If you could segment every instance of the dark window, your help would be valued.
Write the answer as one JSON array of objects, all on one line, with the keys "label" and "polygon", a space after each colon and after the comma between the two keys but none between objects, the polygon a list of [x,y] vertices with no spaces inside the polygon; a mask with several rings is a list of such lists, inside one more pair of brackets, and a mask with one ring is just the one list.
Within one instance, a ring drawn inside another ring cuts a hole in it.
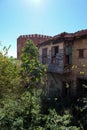
[{"label": "dark window", "polygon": [[65,65],[69,65],[69,55],[65,55]]},{"label": "dark window", "polygon": [[71,54],[69,55],[65,55],[65,65],[71,65],[72,63],[72,55]]},{"label": "dark window", "polygon": [[84,49],[79,49],[79,58],[84,58]]},{"label": "dark window", "polygon": [[55,52],[55,56],[58,52],[58,46],[55,46],[54,48]]},{"label": "dark window", "polygon": [[66,46],[65,49],[65,65],[71,65],[72,63],[72,46]]},{"label": "dark window", "polygon": [[59,48],[58,46],[54,46],[53,48],[52,46],[52,56],[56,56],[57,52],[58,54]]},{"label": "dark window", "polygon": [[51,63],[56,63],[57,62],[57,58],[56,57],[59,51],[59,46],[56,46],[52,47],[52,56]]},{"label": "dark window", "polygon": [[47,56],[47,48],[43,48],[42,50],[42,54],[43,56]]}]

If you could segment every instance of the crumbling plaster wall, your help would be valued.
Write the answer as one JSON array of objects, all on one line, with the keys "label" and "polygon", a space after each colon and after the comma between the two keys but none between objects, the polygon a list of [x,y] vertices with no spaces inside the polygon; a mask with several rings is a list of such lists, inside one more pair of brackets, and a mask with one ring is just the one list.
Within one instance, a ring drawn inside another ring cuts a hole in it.
[{"label": "crumbling plaster wall", "polygon": [[[73,61],[72,65],[73,63],[72,71],[74,76],[77,77],[82,77],[87,78],[87,38],[83,39],[79,39],[74,41],[72,49],[72,63]],[[79,49],[84,49],[84,58],[79,58]]]}]

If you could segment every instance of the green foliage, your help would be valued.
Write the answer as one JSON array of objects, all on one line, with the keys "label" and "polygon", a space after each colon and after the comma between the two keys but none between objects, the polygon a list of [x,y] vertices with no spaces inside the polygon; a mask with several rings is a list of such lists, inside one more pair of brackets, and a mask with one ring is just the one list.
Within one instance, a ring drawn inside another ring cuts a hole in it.
[{"label": "green foliage", "polygon": [[41,94],[40,90],[36,95],[35,90],[31,90],[33,91],[31,96],[31,93],[26,91],[27,92],[24,92],[18,100],[9,99],[9,98],[3,101],[2,102],[2,106],[3,106],[0,110],[0,128],[3,130],[33,130],[37,128],[39,128],[39,122],[41,118],[40,115],[40,92]]},{"label": "green foliage", "polygon": [[[8,49],[4,48],[4,53],[0,52],[0,97],[1,95],[0,104],[0,129],[3,130],[86,130],[87,126],[87,98],[76,99],[72,99],[68,97],[63,99],[62,97],[55,97],[51,99],[46,94],[43,94],[43,89],[40,87],[46,84],[46,70],[44,66],[39,63],[38,58],[38,54],[37,49],[31,41],[27,41],[24,48],[23,47],[23,52],[21,58],[21,64],[20,66],[16,60],[17,59],[7,57],[7,53]],[[67,87],[68,89],[68,85],[67,83]]]},{"label": "green foliage", "polygon": [[78,98],[75,104],[74,103],[73,113],[74,117],[74,121],[78,124],[80,125],[78,126],[82,127],[80,128],[85,130],[87,127],[87,97],[83,98]]},{"label": "green foliage", "polygon": [[44,66],[45,65],[41,65],[38,59],[38,52],[37,48],[33,43],[32,41],[27,41],[24,48],[23,47],[21,58],[22,63],[21,64],[21,70],[22,82],[26,88],[37,87],[39,87],[42,82],[44,83],[43,80],[42,76],[43,77],[44,77],[46,70]]},{"label": "green foliage", "polygon": [[18,73],[19,73],[19,69],[16,59],[15,59],[11,57],[10,58],[5,55],[3,55],[0,51],[0,97],[6,96],[6,94],[11,96],[11,94],[12,94],[18,91],[18,90],[20,83],[20,77]]},{"label": "green foliage", "polygon": [[22,121],[21,117],[18,117],[19,113],[20,115],[20,109],[21,111],[20,106],[17,101],[15,101],[11,99],[6,99],[6,100],[2,102],[3,106],[3,108],[1,108],[0,113],[0,128],[3,130],[11,130],[11,129],[15,130],[16,125],[18,128],[20,125],[20,128],[22,124],[21,119]]},{"label": "green foliage", "polygon": [[[59,125],[60,124],[55,125],[55,127],[57,126],[58,127],[54,129],[56,130],[56,129],[60,128],[61,129],[59,130],[64,129],[64,130],[67,129],[73,130],[71,129],[85,130],[87,127],[87,98],[83,98],[75,99],[69,97],[63,98],[59,98],[61,97],[56,98],[56,100],[52,98],[53,99],[49,98],[47,98],[47,97],[43,99],[42,102],[42,113],[46,115],[47,115],[48,119],[47,120],[49,119],[49,122],[47,126],[45,127],[49,127],[50,130],[52,126],[53,129],[54,124],[52,124],[51,120],[52,118],[55,119],[54,116],[55,114],[57,118],[58,116],[58,119],[61,123],[60,127]],[[53,110],[49,115],[49,109]],[[66,121],[63,120],[65,119]],[[62,127],[63,125],[63,128],[61,128]],[[56,109],[56,113],[55,111]],[[67,118],[68,117],[70,118]]]},{"label": "green foliage", "polygon": [[56,111],[55,110],[54,108],[53,110],[51,110],[49,111],[49,115],[47,115],[46,124],[46,129],[49,130],[47,129],[54,130],[66,130],[64,129],[71,130],[78,130],[80,129],[75,126],[72,126],[71,123],[72,115],[68,112],[70,111],[64,111],[66,112],[62,115],[58,115]]},{"label": "green foliage", "polygon": [[35,89],[31,90],[33,91],[31,95],[31,92],[24,92],[19,99],[15,101],[16,100],[11,99],[7,99],[3,101],[2,102],[2,106],[3,106],[0,110],[0,128],[3,130],[66,130],[64,129],[71,130],[80,130],[79,127],[73,125],[72,122],[73,115],[67,110],[61,115],[56,112],[55,109],[50,109],[48,114],[41,114],[41,100],[40,95],[41,97],[41,91],[39,91],[36,93]]}]

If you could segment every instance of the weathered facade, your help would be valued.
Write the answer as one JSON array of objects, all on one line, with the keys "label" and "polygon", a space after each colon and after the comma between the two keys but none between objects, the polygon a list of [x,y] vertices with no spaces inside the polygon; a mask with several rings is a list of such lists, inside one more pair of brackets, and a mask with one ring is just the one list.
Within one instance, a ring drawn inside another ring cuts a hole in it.
[{"label": "weathered facade", "polygon": [[75,84],[76,88],[76,92],[78,95],[79,96],[85,96],[83,95],[87,96],[87,30],[82,30],[84,31],[80,31],[74,34],[74,38],[72,48],[72,78]]},{"label": "weathered facade", "polygon": [[39,44],[38,47],[39,52],[40,62],[46,64],[48,72],[53,72],[61,74],[63,74],[70,71],[69,68],[69,67],[72,63],[72,47],[71,42],[69,45],[67,40],[66,42],[66,39],[64,39],[64,36],[68,34],[66,33],[61,33],[63,34],[54,37],[49,40],[44,42],[44,43]]},{"label": "weathered facade", "polygon": [[[87,96],[87,59],[87,30],[83,30],[78,32],[70,34],[65,32],[51,38],[51,39],[41,43],[38,47],[39,49],[39,54],[40,62],[46,64],[48,75],[49,83],[49,87],[50,85],[49,91],[51,90],[53,94],[53,91],[55,91],[59,93],[57,94],[61,93],[65,96],[68,94],[72,96],[73,95],[83,96]],[[54,87],[55,85],[55,89]]]},{"label": "weathered facade", "polygon": [[75,96],[87,96],[87,30],[83,30],[73,33],[68,33],[64,32],[53,37],[49,36],[41,35],[33,34],[35,35],[26,35],[20,36],[17,40],[17,58],[20,59],[21,51],[27,40],[32,40],[37,47],[38,45],[39,58],[40,62],[46,65],[48,78],[48,92],[52,97],[61,95],[65,97],[66,95]]}]

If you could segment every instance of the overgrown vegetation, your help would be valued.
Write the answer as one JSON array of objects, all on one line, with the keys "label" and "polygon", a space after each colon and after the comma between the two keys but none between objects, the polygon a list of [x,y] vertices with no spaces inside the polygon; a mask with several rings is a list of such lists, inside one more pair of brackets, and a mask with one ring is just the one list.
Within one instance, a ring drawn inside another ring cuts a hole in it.
[{"label": "overgrown vegetation", "polygon": [[52,98],[53,99],[47,97],[45,92],[44,89],[46,86],[46,70],[44,66],[39,63],[38,58],[38,54],[37,49],[31,41],[27,41],[26,45],[23,49],[21,59],[21,64],[19,64],[17,60],[11,57],[9,58],[6,54],[7,52],[3,54],[4,53],[0,52],[0,129],[3,130],[86,130],[87,128],[87,98],[69,99],[71,98],[67,97],[63,99],[59,97],[57,99],[56,97]]}]

